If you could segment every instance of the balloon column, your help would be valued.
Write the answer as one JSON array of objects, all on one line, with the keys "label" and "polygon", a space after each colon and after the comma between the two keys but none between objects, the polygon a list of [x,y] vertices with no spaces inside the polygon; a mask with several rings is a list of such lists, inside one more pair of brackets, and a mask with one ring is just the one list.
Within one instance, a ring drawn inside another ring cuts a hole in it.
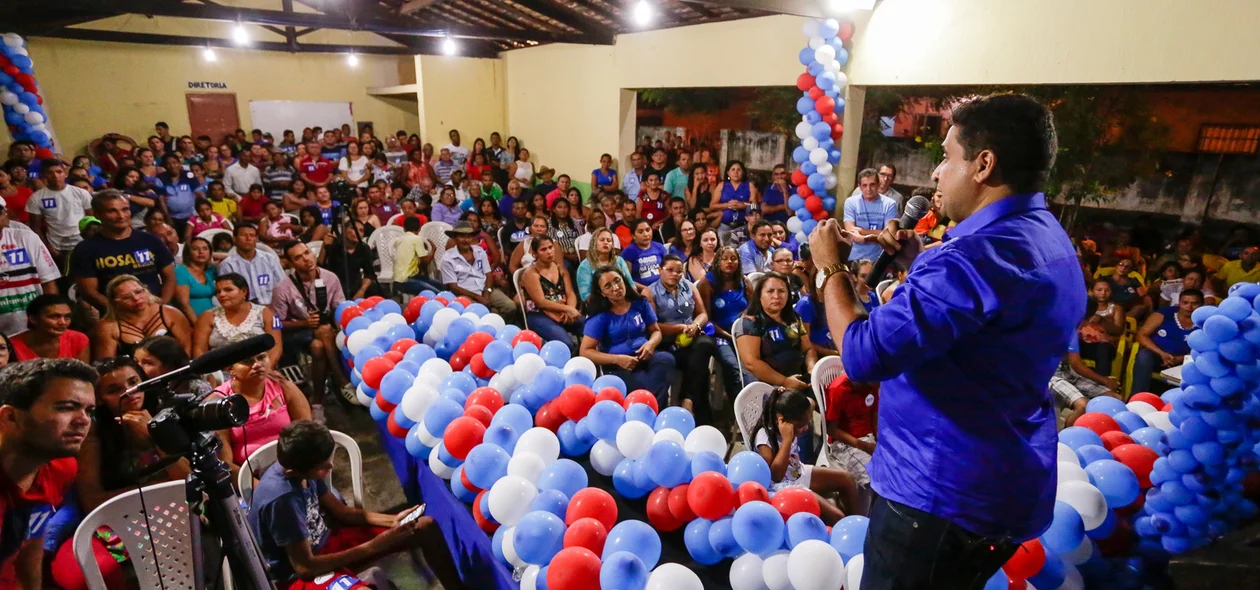
[{"label": "balloon column", "polygon": [[14,140],[28,140],[37,144],[37,157],[44,158],[52,157],[53,139],[47,123],[47,117],[37,83],[34,77],[33,63],[25,46],[25,40],[15,33],[0,34],[0,110]]},{"label": "balloon column", "polygon": [[852,23],[829,19],[824,21],[810,20],[803,26],[809,45],[800,52],[800,62],[808,69],[797,78],[797,87],[803,94],[795,106],[802,119],[795,131],[802,144],[793,150],[792,157],[799,167],[790,177],[797,193],[788,198],[788,206],[795,216],[788,221],[788,230],[795,234],[798,241],[803,243],[819,222],[829,217],[836,207],[837,198],[834,192],[837,185],[836,168],[842,156],[838,145],[843,133],[841,122],[845,104],[842,92],[849,81],[841,69],[847,62],[849,54],[846,46],[854,31]]}]

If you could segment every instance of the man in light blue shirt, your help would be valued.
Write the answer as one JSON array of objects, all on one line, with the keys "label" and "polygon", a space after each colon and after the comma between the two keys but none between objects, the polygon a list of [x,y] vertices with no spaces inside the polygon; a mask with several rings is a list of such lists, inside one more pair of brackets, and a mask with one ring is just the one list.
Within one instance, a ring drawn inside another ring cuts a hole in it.
[{"label": "man in light blue shirt", "polygon": [[664,181],[664,190],[675,197],[686,198],[686,189],[688,188],[691,165],[691,154],[685,150],[678,153],[677,162],[677,166],[669,171],[666,175]]},{"label": "man in light blue shirt", "polygon": [[249,300],[267,307],[271,304],[273,292],[286,275],[278,257],[272,253],[256,249],[257,241],[257,229],[250,223],[241,223],[234,228],[234,249],[219,265],[219,277],[232,272],[245,278],[249,285]]},{"label": "man in light blue shirt", "polygon": [[771,254],[770,250],[773,234],[773,226],[769,221],[759,220],[753,225],[751,239],[739,246],[738,251],[741,263],[742,273],[746,275],[756,272],[766,272],[770,269]]},{"label": "man in light blue shirt", "polygon": [[847,198],[844,203],[843,214],[844,229],[854,235],[852,249],[848,260],[877,259],[882,251],[877,241],[879,235],[891,221],[897,220],[897,202],[878,193],[878,175],[874,169],[866,169],[859,173],[858,179],[860,195]]},{"label": "man in light blue shirt", "polygon": [[623,190],[628,198],[637,202],[639,193],[642,187],[643,177],[645,166],[644,157],[640,152],[631,153],[631,169],[623,175]]}]

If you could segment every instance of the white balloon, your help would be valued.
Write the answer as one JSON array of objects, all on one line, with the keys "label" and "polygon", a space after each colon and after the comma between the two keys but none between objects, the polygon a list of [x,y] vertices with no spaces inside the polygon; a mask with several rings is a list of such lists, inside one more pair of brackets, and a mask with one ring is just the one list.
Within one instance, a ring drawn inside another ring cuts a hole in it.
[{"label": "white balloon", "polygon": [[503,318],[499,315],[495,313],[488,313],[480,319],[480,325],[493,327],[497,331],[503,328],[506,324]]},{"label": "white balloon", "polygon": [[[787,230],[794,234],[800,234],[803,228],[803,222],[797,217],[791,216],[786,223]],[[798,240],[799,243],[804,243],[806,242],[801,242]]]},{"label": "white balloon", "polygon": [[536,485],[547,466],[541,457],[533,453],[518,453],[509,460],[507,468],[507,475],[520,477]]},{"label": "white balloon", "polygon": [[14,105],[21,101],[17,94],[8,91],[4,91],[0,93],[0,104],[8,106]]},{"label": "white balloon", "polygon": [[1159,411],[1155,412],[1152,412],[1146,415],[1142,416],[1148,425],[1156,427],[1165,432],[1168,432],[1175,429],[1171,423],[1169,417],[1168,412]]},{"label": "white balloon", "polygon": [[727,450],[727,442],[721,431],[712,426],[703,425],[695,428],[687,436],[683,446],[689,457],[694,456],[697,452],[709,451],[721,457],[725,457]]},{"label": "white balloon", "polygon": [[48,131],[46,125],[43,123],[39,124],[37,124],[30,127],[34,130],[35,130],[47,132]]},{"label": "white balloon", "polygon": [[488,500],[490,512],[494,520],[504,525],[515,526],[525,514],[532,510],[532,504],[538,492],[536,485],[522,477],[509,475],[498,480],[490,489]]},{"label": "white balloon", "polygon": [[439,396],[439,392],[433,387],[423,384],[414,384],[404,394],[400,404],[403,414],[409,419],[416,422],[422,421],[429,407]]},{"label": "white balloon", "polygon": [[820,34],[820,22],[813,19],[807,19],[803,25],[802,29],[804,37],[809,38],[818,37]]},{"label": "white balloon", "polygon": [[481,322],[481,318],[474,313],[467,311],[460,315],[461,318],[470,320],[474,326],[480,326]]},{"label": "white balloon", "polygon": [[821,165],[828,162],[828,152],[820,147],[810,151],[809,158],[810,162],[817,166]]},{"label": "white balloon", "polygon": [[24,116],[30,112],[29,106],[24,103],[20,102],[12,106],[15,112]]},{"label": "white balloon", "polygon": [[639,421],[628,421],[618,429],[616,437],[617,447],[621,454],[627,458],[634,459],[642,458],[650,450],[655,433],[653,431],[651,426]]},{"label": "white balloon", "polygon": [[1098,489],[1088,482],[1074,481],[1067,481],[1057,487],[1056,500],[1065,502],[1075,508],[1081,516],[1086,531],[1093,530],[1102,524],[1106,518],[1108,507],[1104,496]]},{"label": "white balloon", "polygon": [[537,578],[539,574],[540,567],[536,565],[529,565],[524,571],[520,583],[520,590],[537,590]]},{"label": "white balloon", "polygon": [[697,575],[685,566],[675,563],[667,563],[659,566],[652,572],[648,579],[645,590],[703,590],[704,586]]},{"label": "white balloon", "polygon": [[415,428],[414,432],[416,437],[421,443],[427,447],[435,449],[442,441],[438,438],[432,435],[422,421],[417,421],[418,426]]},{"label": "white balloon", "polygon": [[808,236],[802,232],[799,231],[794,234],[798,244],[808,244]]},{"label": "white balloon", "polygon": [[1066,563],[1064,564],[1065,580],[1058,588],[1058,590],[1084,590],[1085,586],[1082,575],[1074,565]]},{"label": "white balloon", "polygon": [[400,313],[388,313],[379,321],[384,323],[386,326],[397,325],[408,325],[406,320]]},{"label": "white balloon", "polygon": [[1063,443],[1057,443],[1057,454],[1059,462],[1068,462],[1080,466],[1080,457],[1069,447]]},{"label": "white balloon", "polygon": [[363,385],[361,384],[356,388],[355,397],[355,401],[361,406],[367,406],[373,402],[373,397],[367,396],[363,389]]},{"label": "white balloon", "polygon": [[[834,60],[826,65],[826,69],[834,74],[839,73],[842,66],[838,60]],[[837,87],[838,89],[843,87]]]},{"label": "white balloon", "polygon": [[431,327],[422,337],[421,342],[431,347],[435,347],[439,339],[435,334],[435,333]]},{"label": "white balloon", "polygon": [[833,171],[833,165],[828,161],[821,164],[817,166],[817,173],[821,174],[825,176],[830,176]]},{"label": "white balloon", "polygon": [[508,365],[495,376],[500,378],[500,383],[503,388],[496,388],[503,395],[508,396],[520,386],[519,380],[517,379],[515,367]]},{"label": "white balloon", "polygon": [[1086,535],[1078,547],[1066,553],[1062,554],[1064,561],[1078,566],[1086,562],[1092,557],[1093,551],[1093,546],[1090,538]]},{"label": "white balloon", "polygon": [[346,345],[352,356],[356,356],[361,349],[372,341],[373,337],[365,328],[352,333],[347,339]]},{"label": "white balloon", "polygon": [[[843,72],[835,71],[836,83],[836,90],[843,90],[847,86],[848,82],[847,75]],[[838,65],[839,65],[839,62],[832,62]]]},{"label": "white balloon", "polygon": [[546,367],[545,361],[537,354],[532,353],[528,353],[523,355],[513,363],[517,379],[522,383],[529,383],[533,382],[539,371]]},{"label": "white balloon", "polygon": [[812,153],[812,151],[819,148],[819,142],[816,138],[811,135],[809,135],[802,140],[802,145],[804,148]]},{"label": "white balloon", "polygon": [[836,55],[835,48],[830,45],[823,45],[815,49],[815,60],[823,64],[829,64],[836,59]]},{"label": "white balloon", "polygon": [[370,334],[372,335],[373,339],[384,336],[390,325],[381,320],[373,321],[366,330]]},{"label": "white balloon", "polygon": [[662,441],[673,441],[681,446],[685,444],[685,439],[679,430],[671,428],[667,428],[655,433],[653,437],[652,444]]},{"label": "white balloon", "polygon": [[440,381],[450,375],[453,371],[450,365],[447,361],[440,358],[433,358],[425,361],[420,368],[420,374],[429,379],[435,378]]},{"label": "white balloon", "polygon": [[[557,436],[547,428],[536,427],[528,430],[520,436],[514,450],[514,454],[533,453],[540,457],[547,466],[553,463],[559,458],[560,446]],[[500,519],[498,522],[503,523]]]},{"label": "white balloon", "polygon": [[432,452],[429,458],[429,465],[434,474],[445,480],[449,480],[453,474],[455,468],[447,465],[441,461],[439,457],[440,453],[436,452]]},{"label": "white balloon", "polygon": [[785,550],[778,550],[763,560],[762,569],[763,581],[770,590],[792,590],[792,585],[789,579],[788,570],[789,552]]},{"label": "white balloon", "polygon": [[837,185],[837,180],[834,176],[826,177],[826,182],[825,186],[826,190],[830,191],[834,189]]},{"label": "white balloon", "polygon": [[341,351],[346,351],[346,336],[344,332],[338,332],[334,339],[336,347]]},{"label": "white balloon", "polygon": [[12,53],[25,56],[29,56],[28,50],[24,47],[17,47],[12,50]]},{"label": "white balloon", "polygon": [[1128,410],[1137,414],[1140,416],[1144,416],[1156,412],[1156,408],[1147,402],[1142,401],[1138,401],[1132,401],[1125,405],[1128,409]]},{"label": "white balloon", "polygon": [[837,550],[828,543],[817,539],[810,539],[799,544],[790,552],[788,562],[788,576],[795,590],[840,590],[845,580],[845,566]]},{"label": "white balloon", "polygon": [[806,121],[802,121],[795,127],[796,136],[801,139],[804,140],[812,136],[812,125]]},{"label": "white balloon", "polygon": [[454,309],[450,308],[443,308],[434,315],[431,325],[431,329],[435,331],[435,334],[439,339],[444,337],[451,322],[458,318],[460,313]]},{"label": "white balloon", "polygon": [[845,590],[859,590],[864,567],[864,554],[858,554],[853,557],[846,566],[846,575]]},{"label": "white balloon", "polygon": [[580,356],[576,356],[567,361],[563,369],[563,373],[567,378],[574,373],[579,371],[588,373],[592,377],[598,376],[598,372],[594,363],[590,359]]},{"label": "white balloon", "polygon": [[616,467],[624,457],[614,445],[602,440],[598,440],[592,448],[590,452],[590,461],[594,470],[598,473],[605,476],[611,476],[614,472]]},{"label": "white balloon", "polygon": [[1089,483],[1090,481],[1087,472],[1080,466],[1079,462],[1065,461],[1060,461],[1058,465],[1058,479],[1057,484],[1061,485],[1069,481],[1079,481]]},{"label": "white balloon", "polygon": [[762,577],[762,568],[763,560],[755,554],[747,553],[734,560],[730,568],[729,577],[732,590],[769,590]]},{"label": "white balloon", "polygon": [[23,41],[22,37],[15,33],[9,33],[4,36],[4,42],[7,46],[14,47],[20,47],[23,45]]},{"label": "white balloon", "polygon": [[515,549],[514,542],[515,527],[513,526],[508,528],[504,535],[502,542],[502,550],[505,558],[515,567],[521,567],[527,564],[520,558]]},{"label": "white balloon", "polygon": [[814,35],[809,38],[808,42],[808,46],[815,51],[826,44],[825,40],[821,36]]}]

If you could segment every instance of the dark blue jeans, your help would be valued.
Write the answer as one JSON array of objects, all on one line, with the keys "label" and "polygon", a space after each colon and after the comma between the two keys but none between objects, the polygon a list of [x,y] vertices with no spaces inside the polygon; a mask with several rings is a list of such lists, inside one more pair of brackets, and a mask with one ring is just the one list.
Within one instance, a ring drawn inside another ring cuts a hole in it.
[{"label": "dark blue jeans", "polygon": [[1019,545],[1009,538],[989,538],[972,533],[942,518],[881,497],[876,497],[872,506],[864,550],[864,568],[861,583],[861,590],[981,590],[992,575],[1014,554]]},{"label": "dark blue jeans", "polygon": [[417,275],[406,280],[394,282],[394,288],[399,291],[410,294],[415,295],[427,289],[439,292],[446,290],[445,286],[434,280],[421,275]]},{"label": "dark blue jeans", "polygon": [[574,340],[570,335],[576,335],[579,340],[583,333],[585,318],[580,318],[569,324],[561,324],[544,314],[530,311],[527,315],[529,328],[536,333],[545,341],[560,341],[570,348],[572,354],[577,355],[578,347],[574,344]]},{"label": "dark blue jeans", "polygon": [[668,406],[670,401],[669,392],[671,377],[671,372],[675,369],[676,361],[670,352],[656,351],[646,363],[642,362],[631,372],[614,365],[606,365],[602,368],[606,374],[616,375],[625,381],[628,392],[643,388],[653,393],[658,402],[658,407],[662,409]]}]

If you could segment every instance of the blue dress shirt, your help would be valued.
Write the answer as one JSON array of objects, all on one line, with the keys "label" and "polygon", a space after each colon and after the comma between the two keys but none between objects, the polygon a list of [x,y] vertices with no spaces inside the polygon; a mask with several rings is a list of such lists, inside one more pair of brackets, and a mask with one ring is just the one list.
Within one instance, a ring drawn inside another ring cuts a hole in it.
[{"label": "blue dress shirt", "polygon": [[978,535],[1011,537],[1020,542],[1041,535],[1052,519],[1056,486],[1056,420],[1047,385],[1085,311],[1084,280],[1071,242],[1047,207],[1043,193],[1012,195],[977,211],[946,234],[944,245],[917,256],[906,280],[889,302],[874,309],[867,320],[852,323],[843,335],[842,359],[851,380],[882,383],[877,449],[870,467],[873,489],[883,497],[934,514]]}]

